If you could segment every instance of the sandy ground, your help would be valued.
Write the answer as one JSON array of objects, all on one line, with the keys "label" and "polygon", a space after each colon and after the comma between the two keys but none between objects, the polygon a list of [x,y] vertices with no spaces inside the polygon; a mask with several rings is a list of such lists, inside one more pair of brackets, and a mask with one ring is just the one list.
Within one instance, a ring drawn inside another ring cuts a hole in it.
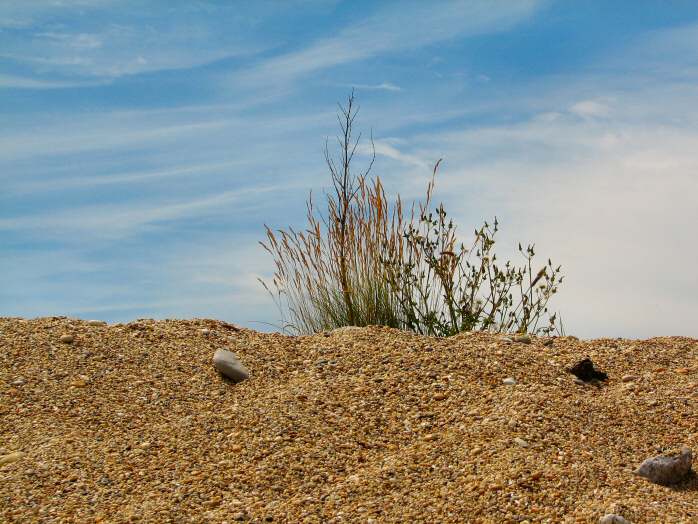
[{"label": "sandy ground", "polygon": [[[344,329],[305,338],[260,333],[212,320],[149,321],[103,326],[66,318],[0,319],[0,456],[15,456],[0,467],[0,522],[362,522],[479,522],[484,523],[593,522],[612,511],[635,523],[698,523],[698,480],[695,475],[673,488],[654,485],[631,473],[648,456],[687,445],[698,451],[698,340],[678,337],[635,340],[556,338],[550,347],[535,336],[531,344],[510,343],[495,335],[466,333],[447,339],[431,339],[380,327]],[[231,349],[251,371],[251,379],[236,385],[223,379],[210,364],[214,350],[224,347]],[[579,385],[565,369],[587,355],[610,377],[604,386]],[[63,335],[73,335],[72,343],[60,342]],[[511,376],[516,385],[502,383]]]}]

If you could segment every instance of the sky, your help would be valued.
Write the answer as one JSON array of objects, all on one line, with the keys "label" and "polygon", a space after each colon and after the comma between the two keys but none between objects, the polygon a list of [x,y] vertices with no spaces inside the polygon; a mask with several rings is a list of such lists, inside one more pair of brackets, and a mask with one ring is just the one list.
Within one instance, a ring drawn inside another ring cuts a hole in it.
[{"label": "sky", "polygon": [[321,194],[330,183],[322,152],[326,138],[336,135],[336,106],[354,89],[360,109],[355,126],[374,136],[377,156],[372,173],[380,176],[389,192],[409,200],[421,197],[435,162],[443,157],[435,191],[466,237],[485,220],[500,220],[496,252],[517,262],[516,243],[535,243],[538,258],[562,265],[565,280],[550,306],[561,314],[567,333],[581,338],[698,335],[698,4],[694,0],[570,1],[538,0],[369,1],[297,0],[242,2],[212,1],[2,0],[0,12],[0,316],[67,316],[120,322],[140,318],[215,318],[264,331],[279,323],[280,315],[257,279],[271,277],[274,262],[259,244],[266,224],[273,228],[303,228],[307,193]]}]

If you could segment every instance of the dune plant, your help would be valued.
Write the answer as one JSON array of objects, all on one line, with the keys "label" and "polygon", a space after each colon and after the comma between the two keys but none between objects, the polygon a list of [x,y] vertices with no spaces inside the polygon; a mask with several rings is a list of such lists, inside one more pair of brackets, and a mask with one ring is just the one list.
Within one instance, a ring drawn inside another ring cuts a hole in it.
[{"label": "dune plant", "polygon": [[311,333],[346,326],[384,325],[435,336],[448,336],[464,331],[528,332],[549,333],[556,329],[556,314],[548,315],[548,302],[562,281],[559,266],[554,268],[551,261],[536,270],[534,264],[534,246],[518,247],[525,261],[518,267],[508,261],[500,266],[493,250],[499,225],[497,219],[475,231],[475,239],[469,249],[458,237],[456,227],[441,204],[432,210],[432,198],[436,174],[441,161],[436,163],[423,201],[412,204],[409,212],[404,209],[399,195],[390,203],[379,177],[369,178],[376,157],[371,136],[371,156],[367,167],[355,174],[352,164],[362,135],[354,136],[353,128],[358,109],[352,92],[346,105],[339,105],[338,119],[341,132],[337,138],[338,154],[331,155],[328,140],[325,144],[325,160],[331,176],[332,188],[325,194],[326,212],[318,211],[311,192],[306,204],[307,227],[304,231],[266,229],[267,241],[260,243],[274,258],[276,268],[271,285],[260,280],[282,311],[288,313],[283,329],[298,333]]}]

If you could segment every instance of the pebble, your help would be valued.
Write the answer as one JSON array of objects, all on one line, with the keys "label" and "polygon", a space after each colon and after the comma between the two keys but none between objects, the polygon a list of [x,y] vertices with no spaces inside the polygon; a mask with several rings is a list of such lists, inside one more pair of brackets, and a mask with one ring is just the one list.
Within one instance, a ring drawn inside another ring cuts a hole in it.
[{"label": "pebble", "polygon": [[632,382],[638,379],[638,377],[634,375],[624,375],[621,380],[623,381],[621,382]]},{"label": "pebble", "polygon": [[74,336],[70,334],[65,334],[60,337],[60,342],[67,344],[70,344],[74,342]]},{"label": "pebble", "polygon": [[630,522],[621,516],[614,514],[607,514],[599,519],[598,524],[631,524]]},{"label": "pebble", "polygon": [[502,383],[505,385],[516,385],[517,383],[516,379],[512,378],[514,377],[509,377],[504,379],[503,378]]},{"label": "pebble", "polygon": [[88,320],[87,323],[90,326],[106,326],[107,324],[105,321],[93,319],[94,320]]},{"label": "pebble", "polygon": [[543,345],[547,347],[552,346],[553,344],[553,340],[552,338],[548,338],[543,341]]},{"label": "pebble", "polygon": [[532,340],[530,336],[526,334],[522,335],[520,335],[514,336],[513,341],[519,343],[530,344]]},{"label": "pebble", "polygon": [[632,472],[637,475],[643,477],[656,484],[665,485],[670,485],[678,483],[684,480],[691,470],[693,456],[690,448],[684,446],[678,454],[652,457],[645,460],[637,469]]},{"label": "pebble", "polygon": [[22,458],[27,454],[23,452],[14,452],[1,456],[0,457],[0,466],[16,462]]},{"label": "pebble", "polygon": [[200,333],[205,336],[206,336],[210,334],[210,330],[208,328],[204,328],[200,330]]},{"label": "pebble", "polygon": [[508,337],[503,337],[499,340],[502,342],[508,344],[513,343],[514,340],[512,338]]},{"label": "pebble", "polygon": [[578,385],[582,385],[583,386],[587,384],[586,382],[579,378],[574,378],[574,383]]},{"label": "pebble", "polygon": [[433,398],[438,401],[443,400],[447,398],[447,395],[444,393],[436,393]]},{"label": "pebble", "polygon": [[224,349],[218,349],[215,353],[213,359],[214,367],[222,374],[236,383],[243,381],[249,378],[249,372],[239,360],[234,353]]},{"label": "pebble", "polygon": [[26,382],[23,378],[19,378],[10,383],[12,384],[10,385],[17,386],[21,386],[25,384]]},{"label": "pebble", "polygon": [[516,436],[513,440],[513,442],[517,445],[521,447],[527,448],[529,445],[529,443],[525,440],[521,438],[517,437]]}]

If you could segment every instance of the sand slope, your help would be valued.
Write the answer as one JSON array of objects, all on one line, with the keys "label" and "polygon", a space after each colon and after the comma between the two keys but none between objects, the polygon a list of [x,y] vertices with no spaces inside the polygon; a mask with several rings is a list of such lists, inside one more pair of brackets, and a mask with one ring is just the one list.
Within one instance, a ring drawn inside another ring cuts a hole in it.
[{"label": "sand slope", "polygon": [[[26,453],[20,460],[0,466],[0,521],[7,522],[335,522],[595,522],[611,510],[633,522],[698,523],[698,481],[695,476],[672,489],[651,484],[630,473],[645,457],[686,444],[698,451],[698,340],[676,337],[641,341],[556,339],[552,346],[503,342],[500,336],[468,333],[447,339],[431,339],[380,327],[346,329],[307,338],[262,334],[212,320],[141,321],[100,327],[63,317],[32,320],[0,319],[0,456],[18,451]],[[230,347],[250,370],[252,379],[236,385],[221,379],[210,363],[215,348]],[[576,384],[564,369],[588,354],[611,379],[602,387]],[[74,343],[59,342],[63,334],[73,334]],[[506,377],[516,378],[517,385],[501,384]]]}]

